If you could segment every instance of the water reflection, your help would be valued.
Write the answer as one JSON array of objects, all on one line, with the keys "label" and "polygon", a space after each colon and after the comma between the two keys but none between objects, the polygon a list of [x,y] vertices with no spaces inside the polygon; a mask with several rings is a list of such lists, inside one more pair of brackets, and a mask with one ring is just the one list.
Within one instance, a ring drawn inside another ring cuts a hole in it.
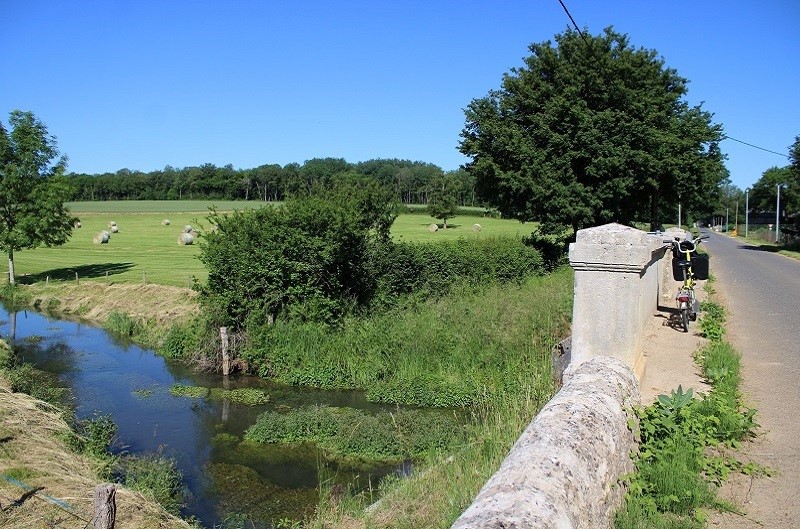
[{"label": "water reflection", "polygon": [[[270,527],[268,519],[296,518],[314,507],[319,496],[317,489],[321,478],[346,485],[360,478],[364,484],[395,470],[390,468],[339,469],[325,461],[313,446],[292,446],[264,445],[242,442],[242,434],[264,410],[314,405],[344,406],[376,411],[390,408],[367,403],[360,392],[334,392],[286,387],[251,377],[230,378],[224,381],[218,376],[196,373],[185,366],[171,362],[137,346],[116,341],[102,330],[75,322],[53,320],[31,312],[10,313],[2,308],[0,333],[12,339],[22,359],[56,375],[72,390],[77,419],[84,419],[96,413],[111,415],[118,428],[117,450],[135,454],[158,452],[175,459],[184,476],[189,493],[186,514],[194,515],[208,528],[232,518],[247,523],[248,527]],[[249,406],[231,402],[172,396],[168,390],[175,384],[227,388],[257,387],[270,393],[269,405]]]}]

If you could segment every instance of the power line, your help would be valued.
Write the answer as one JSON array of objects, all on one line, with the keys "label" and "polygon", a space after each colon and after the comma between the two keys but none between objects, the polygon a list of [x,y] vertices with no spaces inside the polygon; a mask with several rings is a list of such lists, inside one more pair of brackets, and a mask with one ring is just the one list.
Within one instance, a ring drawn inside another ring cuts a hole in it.
[{"label": "power line", "polygon": [[589,44],[586,37],[582,31],[578,26],[566,6],[562,0],[558,0],[560,4],[569,18],[575,28],[579,34],[588,48]]},{"label": "power line", "polygon": [[721,138],[724,139],[729,139],[736,142],[761,150],[774,154],[788,158],[791,158],[787,154],[781,153],[768,149],[758,146],[726,135]]}]

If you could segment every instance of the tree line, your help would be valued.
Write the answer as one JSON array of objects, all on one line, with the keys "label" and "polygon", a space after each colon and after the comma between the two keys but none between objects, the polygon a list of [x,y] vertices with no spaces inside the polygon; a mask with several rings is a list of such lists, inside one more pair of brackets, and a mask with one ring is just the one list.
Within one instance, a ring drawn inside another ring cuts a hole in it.
[{"label": "tree line", "polygon": [[166,167],[162,170],[145,172],[122,169],[114,173],[93,174],[69,173],[68,177],[74,189],[71,199],[76,201],[99,200],[172,200],[195,199],[283,201],[290,196],[309,192],[317,186],[327,187],[334,178],[347,174],[372,177],[376,182],[393,191],[397,200],[405,204],[426,204],[436,183],[446,177],[459,206],[477,206],[474,178],[465,170],[445,171],[432,163],[395,159],[375,159],[352,164],[341,158],[314,158],[301,164],[293,163],[282,166],[278,164],[266,164],[250,169],[234,169],[231,164],[220,167],[210,163],[184,168]]}]

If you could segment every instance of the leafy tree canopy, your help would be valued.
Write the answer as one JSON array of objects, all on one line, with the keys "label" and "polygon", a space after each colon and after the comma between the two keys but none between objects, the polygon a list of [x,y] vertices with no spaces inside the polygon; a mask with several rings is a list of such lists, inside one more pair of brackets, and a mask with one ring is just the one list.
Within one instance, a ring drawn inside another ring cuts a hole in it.
[{"label": "leafy tree canopy", "polygon": [[460,151],[473,159],[465,167],[475,175],[478,195],[508,216],[525,221],[541,221],[553,231],[567,225],[575,229],[612,221],[627,223],[645,218],[656,224],[662,215],[670,219],[679,199],[686,209],[702,210],[705,204],[712,204],[724,171],[723,156],[718,147],[722,134],[721,126],[712,123],[711,114],[684,102],[687,81],[666,65],[654,50],[632,48],[626,36],[607,28],[602,35],[584,37],[570,29],[555,37],[555,46],[549,41],[529,46],[531,55],[524,59],[524,67],[514,68],[503,77],[501,88],[471,102],[465,111],[467,121],[461,135]]},{"label": "leafy tree canopy", "polygon": [[14,110],[9,115],[10,133],[0,124],[0,248],[7,253],[9,260],[9,282],[14,284],[14,251],[36,248],[41,245],[52,246],[62,244],[68,240],[75,220],[64,205],[64,198],[69,196],[69,187],[62,176],[66,165],[66,158],[59,155],[55,138],[49,134],[45,125],[35,117],[33,113]]}]

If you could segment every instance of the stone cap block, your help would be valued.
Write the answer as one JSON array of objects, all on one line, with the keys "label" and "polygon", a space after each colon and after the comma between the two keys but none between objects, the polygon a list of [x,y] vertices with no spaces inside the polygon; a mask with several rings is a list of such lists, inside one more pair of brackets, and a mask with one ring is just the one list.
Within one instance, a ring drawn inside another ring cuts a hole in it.
[{"label": "stone cap block", "polygon": [[575,243],[570,244],[569,253],[570,265],[577,270],[601,270],[625,272],[640,272],[651,262],[653,252],[662,246],[662,242],[643,231],[616,223],[579,230],[577,234]]}]

